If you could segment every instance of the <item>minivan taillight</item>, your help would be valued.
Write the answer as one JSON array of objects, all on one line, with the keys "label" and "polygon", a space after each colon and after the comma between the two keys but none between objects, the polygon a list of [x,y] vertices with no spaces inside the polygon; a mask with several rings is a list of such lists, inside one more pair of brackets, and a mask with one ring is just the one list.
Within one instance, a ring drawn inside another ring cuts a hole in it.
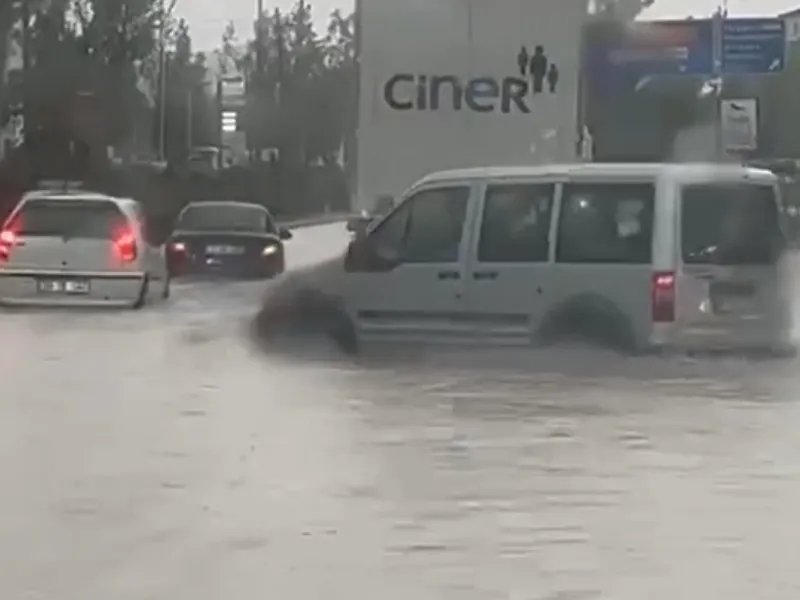
[{"label": "minivan taillight", "polygon": [[5,262],[9,260],[13,247],[16,245],[17,237],[14,231],[9,229],[0,231],[0,262]]},{"label": "minivan taillight", "polygon": [[123,262],[132,262],[136,260],[138,256],[138,250],[135,236],[130,232],[124,232],[115,239],[114,243],[119,259]]},{"label": "minivan taillight", "polygon": [[658,323],[670,323],[675,321],[676,313],[675,307],[676,299],[676,278],[674,272],[654,272],[652,276],[651,289],[651,299],[652,321]]}]

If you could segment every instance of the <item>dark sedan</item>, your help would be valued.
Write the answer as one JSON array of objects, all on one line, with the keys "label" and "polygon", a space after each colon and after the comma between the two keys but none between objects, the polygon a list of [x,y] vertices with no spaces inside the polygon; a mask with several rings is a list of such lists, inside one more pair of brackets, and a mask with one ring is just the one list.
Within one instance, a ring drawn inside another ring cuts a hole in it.
[{"label": "dark sedan", "polygon": [[178,216],[174,231],[167,246],[169,267],[172,276],[191,275],[254,278],[266,278],[273,277],[283,272],[285,267],[284,242],[293,236],[288,229],[277,226],[270,212],[261,205],[236,202],[195,202],[187,205]]}]

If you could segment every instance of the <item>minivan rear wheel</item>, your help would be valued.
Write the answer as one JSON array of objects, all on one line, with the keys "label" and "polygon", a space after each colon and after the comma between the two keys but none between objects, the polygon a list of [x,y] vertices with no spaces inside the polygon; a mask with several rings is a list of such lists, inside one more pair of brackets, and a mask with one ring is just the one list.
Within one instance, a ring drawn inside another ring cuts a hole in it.
[{"label": "minivan rear wheel", "polygon": [[610,349],[625,354],[634,354],[638,352],[636,341],[632,326],[628,319],[616,311],[591,309],[580,307],[574,309],[566,310],[550,318],[542,329],[541,340],[547,344],[553,344],[570,340],[575,340],[588,343],[592,345]]}]

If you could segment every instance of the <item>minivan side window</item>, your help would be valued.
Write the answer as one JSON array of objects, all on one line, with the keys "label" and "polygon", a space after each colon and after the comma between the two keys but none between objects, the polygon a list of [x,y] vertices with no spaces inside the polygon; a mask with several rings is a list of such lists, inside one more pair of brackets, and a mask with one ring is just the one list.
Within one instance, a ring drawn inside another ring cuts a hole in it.
[{"label": "minivan side window", "polygon": [[513,184],[489,185],[486,190],[478,248],[478,262],[502,262],[513,263],[546,262],[548,258],[550,224],[555,184]]},{"label": "minivan side window", "polygon": [[423,190],[408,199],[369,235],[370,241],[380,255],[407,263],[425,263],[456,262],[459,258],[459,252],[466,218],[470,189],[467,185]]},{"label": "minivan side window", "polygon": [[556,249],[556,262],[566,263],[648,264],[652,263],[652,246],[655,194],[655,185],[650,183],[598,183],[564,184],[563,188]]},{"label": "minivan side window", "polygon": [[785,242],[781,228],[775,188],[770,185],[742,182],[736,183],[717,182],[688,185],[683,188],[681,196],[681,248],[684,264],[748,265],[770,264],[776,261],[782,250]]}]

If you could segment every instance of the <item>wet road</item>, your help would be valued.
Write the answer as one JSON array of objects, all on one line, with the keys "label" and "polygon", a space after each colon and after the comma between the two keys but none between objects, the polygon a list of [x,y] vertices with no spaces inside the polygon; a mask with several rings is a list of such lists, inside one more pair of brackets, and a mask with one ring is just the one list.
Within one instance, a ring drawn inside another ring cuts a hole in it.
[{"label": "wet road", "polygon": [[[300,354],[260,353],[248,341],[247,328],[263,290],[263,284],[210,285],[180,285],[171,304],[141,312],[0,314],[0,597],[12,599],[109,600],[216,600],[260,597],[299,600],[329,598],[490,600],[788,599],[800,594],[796,556],[800,555],[800,362],[623,360],[589,349],[535,353],[429,353],[351,361],[320,345]],[[313,263],[344,243],[343,227],[338,225],[300,230],[290,246],[295,265]]]}]

